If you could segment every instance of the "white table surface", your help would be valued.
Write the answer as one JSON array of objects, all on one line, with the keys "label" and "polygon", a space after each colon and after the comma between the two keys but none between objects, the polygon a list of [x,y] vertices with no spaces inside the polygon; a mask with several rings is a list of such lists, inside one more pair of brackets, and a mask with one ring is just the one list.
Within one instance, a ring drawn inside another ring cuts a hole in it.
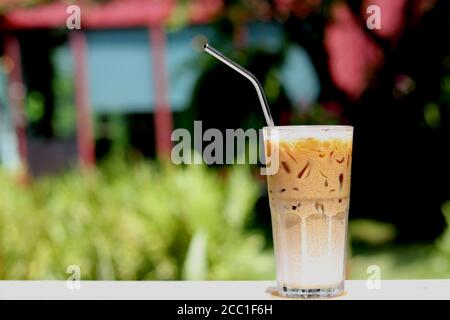
[{"label": "white table surface", "polygon": [[[212,300],[253,300],[282,299],[269,293],[275,286],[275,281],[81,281],[79,289],[69,289],[66,281],[0,281],[0,299],[139,299],[164,300],[168,299],[187,300],[207,299]],[[382,280],[380,289],[368,289],[365,280],[350,280],[346,282],[344,295],[334,299],[427,299],[450,299],[450,280]]]}]

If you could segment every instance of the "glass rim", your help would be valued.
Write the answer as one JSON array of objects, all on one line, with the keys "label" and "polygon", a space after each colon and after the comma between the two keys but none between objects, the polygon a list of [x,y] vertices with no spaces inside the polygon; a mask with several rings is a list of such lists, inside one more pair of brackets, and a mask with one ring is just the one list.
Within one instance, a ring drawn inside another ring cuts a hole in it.
[{"label": "glass rim", "polygon": [[274,127],[265,126],[264,125],[263,130],[277,130],[284,131],[293,130],[297,130],[301,129],[305,131],[353,131],[354,127],[349,125],[284,125],[282,126],[272,126]]}]

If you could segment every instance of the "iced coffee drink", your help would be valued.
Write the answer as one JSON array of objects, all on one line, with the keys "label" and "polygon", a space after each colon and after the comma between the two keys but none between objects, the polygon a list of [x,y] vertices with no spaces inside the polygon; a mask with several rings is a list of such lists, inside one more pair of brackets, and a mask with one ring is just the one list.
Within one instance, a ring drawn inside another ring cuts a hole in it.
[{"label": "iced coffee drink", "polygon": [[[277,270],[277,279],[281,294],[288,296],[309,297],[324,297],[339,295],[343,289],[345,273],[345,254],[347,243],[347,220],[349,205],[353,128],[346,126],[288,126],[284,127],[265,127],[264,133],[266,157],[279,166],[275,173],[267,176]],[[279,161],[272,161],[277,154]]]}]

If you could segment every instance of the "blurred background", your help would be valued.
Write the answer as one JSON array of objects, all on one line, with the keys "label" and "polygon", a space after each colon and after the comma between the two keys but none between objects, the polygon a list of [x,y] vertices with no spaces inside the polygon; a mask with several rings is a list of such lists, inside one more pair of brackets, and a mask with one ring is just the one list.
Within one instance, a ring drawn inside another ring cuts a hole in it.
[{"label": "blurred background", "polygon": [[[450,30],[450,2],[443,0],[242,0],[104,0],[90,1],[0,0],[0,279],[66,279],[68,265],[79,265],[82,279],[275,279],[270,217],[265,181],[256,166],[232,165],[208,167],[204,165],[176,166],[170,162],[170,134],[175,127],[193,130],[193,120],[203,120],[203,128],[261,128],[265,123],[255,91],[247,80],[195,49],[206,40],[252,71],[264,86],[276,124],[349,124],[355,127],[350,222],[351,253],[348,264],[348,278],[367,279],[367,266],[380,265],[383,278],[450,278],[450,170],[447,152],[450,134],[450,44],[447,35]],[[366,8],[373,3],[381,8],[381,29],[368,30]],[[77,21],[74,3],[80,6],[81,29],[69,30]]]}]

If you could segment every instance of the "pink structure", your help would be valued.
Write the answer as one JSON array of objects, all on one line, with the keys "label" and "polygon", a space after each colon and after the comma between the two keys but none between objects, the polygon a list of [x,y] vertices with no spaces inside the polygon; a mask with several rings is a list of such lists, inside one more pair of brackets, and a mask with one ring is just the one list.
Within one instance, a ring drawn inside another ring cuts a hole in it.
[{"label": "pink structure", "polygon": [[[155,123],[157,154],[164,157],[170,155],[171,145],[172,115],[168,97],[168,83],[165,62],[165,53],[166,39],[163,27],[173,13],[177,5],[177,0],[116,0],[101,4],[94,4],[83,1],[78,2],[81,9],[81,30],[69,30],[71,48],[75,62],[75,102],[77,110],[77,131],[78,151],[80,162],[84,165],[89,166],[95,164],[94,145],[87,78],[87,45],[83,29],[147,27],[149,31],[152,50],[151,54],[153,69],[153,76],[156,95],[155,118]],[[9,76],[9,83],[19,84],[23,87],[21,76],[20,55],[20,48],[18,40],[14,35],[14,30],[22,30],[40,28],[65,28],[67,19],[71,15],[66,11],[70,4],[59,2],[55,2],[30,8],[14,9],[6,13],[1,22],[0,29],[10,31],[5,46],[5,52],[14,60],[14,67]],[[190,24],[205,23],[211,20],[223,7],[223,0],[194,0],[186,4]],[[23,96],[16,96],[10,103],[14,116],[14,123],[19,142],[19,153],[22,161],[26,166],[26,147],[25,120],[23,116]]]}]

